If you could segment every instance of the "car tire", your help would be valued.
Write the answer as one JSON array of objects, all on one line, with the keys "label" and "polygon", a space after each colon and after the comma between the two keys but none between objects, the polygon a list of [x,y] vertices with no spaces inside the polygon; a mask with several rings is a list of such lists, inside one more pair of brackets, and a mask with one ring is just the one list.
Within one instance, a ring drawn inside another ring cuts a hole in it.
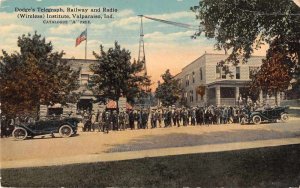
[{"label": "car tire", "polygon": [[61,137],[70,137],[73,133],[73,132],[72,128],[68,125],[62,125],[59,129],[59,133]]},{"label": "car tire", "polygon": [[287,122],[289,118],[288,114],[285,113],[281,115],[281,121],[286,122]]},{"label": "car tire", "polygon": [[252,119],[253,123],[257,125],[261,123],[261,117],[258,115],[256,115],[252,117]]},{"label": "car tire", "polygon": [[18,140],[22,140],[26,139],[27,135],[28,135],[27,130],[21,127],[18,127],[14,129],[12,133],[12,135],[14,138],[14,139]]}]

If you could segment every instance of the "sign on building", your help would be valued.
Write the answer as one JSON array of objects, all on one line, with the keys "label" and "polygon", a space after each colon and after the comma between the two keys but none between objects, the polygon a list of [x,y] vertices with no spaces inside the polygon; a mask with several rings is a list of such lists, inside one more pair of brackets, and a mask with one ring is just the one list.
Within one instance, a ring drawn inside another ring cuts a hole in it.
[{"label": "sign on building", "polygon": [[118,103],[119,111],[122,111],[120,112],[126,111],[126,108],[127,98],[124,97],[120,97]]}]

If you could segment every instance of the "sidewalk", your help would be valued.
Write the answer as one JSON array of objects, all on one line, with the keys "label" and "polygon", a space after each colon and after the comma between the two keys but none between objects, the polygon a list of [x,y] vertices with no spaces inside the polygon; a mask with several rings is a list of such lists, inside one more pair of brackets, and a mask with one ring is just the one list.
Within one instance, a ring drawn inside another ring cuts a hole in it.
[{"label": "sidewalk", "polygon": [[286,138],[284,139],[278,139],[262,140],[246,142],[242,142],[219,144],[211,144],[198,146],[184,147],[177,147],[169,148],[155,149],[136,151],[122,152],[108,153],[94,154],[71,156],[65,157],[53,158],[45,160],[41,159],[16,160],[12,161],[4,161],[0,164],[2,169],[11,168],[34,167],[72,164],[85,163],[100,162],[115,161],[136,159],[148,157],[154,157],[167,156],[189,154],[214,152],[229,151],[245,149],[257,148],[278,146],[296,144],[300,144],[300,138]]}]

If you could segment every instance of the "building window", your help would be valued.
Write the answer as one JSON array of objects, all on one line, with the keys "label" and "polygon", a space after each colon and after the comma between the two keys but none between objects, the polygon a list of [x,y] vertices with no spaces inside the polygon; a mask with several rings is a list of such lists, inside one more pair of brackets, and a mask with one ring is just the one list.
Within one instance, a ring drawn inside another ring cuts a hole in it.
[{"label": "building window", "polygon": [[188,96],[187,92],[185,92],[184,95],[185,102],[187,102]]},{"label": "building window", "polygon": [[216,66],[216,79],[221,79],[221,67],[220,66]]},{"label": "building window", "polygon": [[182,87],[182,79],[178,79],[180,80],[178,82],[180,87]]},{"label": "building window", "polygon": [[223,67],[221,67],[221,77],[222,79],[226,79],[226,75],[225,71]]},{"label": "building window", "polygon": [[200,80],[203,80],[203,77],[202,68],[200,68]]},{"label": "building window", "polygon": [[224,67],[220,66],[216,66],[216,79],[226,79],[226,75]]},{"label": "building window", "polygon": [[249,69],[249,78],[252,79],[253,79],[259,70],[259,67],[250,66]]},{"label": "building window", "polygon": [[195,72],[192,72],[192,82],[195,83]]},{"label": "building window", "polygon": [[89,74],[81,74],[81,85],[85,85],[88,84],[89,80]]},{"label": "building window", "polygon": [[236,79],[240,79],[240,67],[236,67]]},{"label": "building window", "polygon": [[186,80],[186,86],[189,86],[189,75],[186,75],[185,82]]},{"label": "building window", "polygon": [[193,90],[190,90],[190,102],[193,102]]}]

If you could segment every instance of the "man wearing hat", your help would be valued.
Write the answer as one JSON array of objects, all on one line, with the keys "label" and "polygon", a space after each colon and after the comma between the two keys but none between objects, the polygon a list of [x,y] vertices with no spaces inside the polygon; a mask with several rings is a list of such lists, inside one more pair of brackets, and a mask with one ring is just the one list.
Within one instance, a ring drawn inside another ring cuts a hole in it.
[{"label": "man wearing hat", "polygon": [[149,118],[147,111],[145,110],[143,110],[142,115],[142,128],[144,129],[148,128],[147,123],[148,125],[148,116]]},{"label": "man wearing hat", "polygon": [[129,115],[129,126],[132,131],[134,128],[135,115],[133,110],[130,110],[129,113],[128,117]]},{"label": "man wearing hat", "polygon": [[112,123],[111,115],[109,111],[107,111],[103,116],[103,123],[104,121],[103,127],[103,131],[104,133],[108,133],[109,131],[109,129]]},{"label": "man wearing hat", "polygon": [[118,114],[116,110],[114,110],[112,116],[113,130],[119,130],[119,129]]}]

